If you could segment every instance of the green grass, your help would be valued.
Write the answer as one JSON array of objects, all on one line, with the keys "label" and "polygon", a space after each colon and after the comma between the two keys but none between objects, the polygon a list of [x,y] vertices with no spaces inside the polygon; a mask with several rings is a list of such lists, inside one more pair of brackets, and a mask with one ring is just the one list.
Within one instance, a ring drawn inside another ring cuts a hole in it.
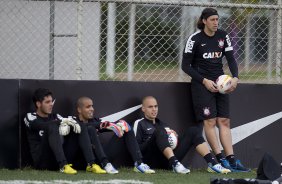
[{"label": "green grass", "polygon": [[[157,61],[150,61],[138,60],[140,61],[135,61],[134,66],[134,72],[141,71],[141,72],[144,71],[159,69],[165,69],[163,68],[169,69],[176,68],[178,67],[178,63],[171,61],[161,61],[163,62]],[[119,73],[120,72],[127,72],[128,68],[128,61],[126,60],[119,60],[115,62],[115,72]],[[103,73],[106,71],[106,63],[105,61],[101,61],[100,64],[100,72]]]},{"label": "green grass", "polygon": [[120,168],[119,171],[120,173],[115,175],[105,174],[94,174],[87,172],[83,171],[79,171],[77,175],[68,175],[54,171],[39,171],[28,168],[21,170],[10,170],[4,169],[0,170],[0,182],[4,180],[35,180],[39,181],[62,180],[76,181],[81,180],[93,180],[97,181],[106,180],[132,180],[145,181],[154,183],[159,184],[170,184],[189,183],[206,184],[210,182],[210,178],[256,178],[256,170],[248,173],[231,173],[226,175],[213,173],[209,173],[203,170],[192,170],[190,174],[184,175],[180,174],[176,174],[171,171],[167,170],[156,170],[156,174],[147,174],[135,173],[132,168]]},{"label": "green grass", "polygon": [[[174,62],[164,61],[163,62],[157,61],[150,61],[138,60],[140,61],[135,61],[134,66],[134,72],[142,72],[147,71],[149,72],[158,69],[158,70],[169,69],[173,69],[178,68],[178,63]],[[127,60],[119,60],[115,62],[115,73],[126,73],[128,70],[128,65]],[[106,61],[101,61],[100,64],[100,72],[99,76],[100,80],[112,80],[115,78],[112,78],[106,74]]]}]

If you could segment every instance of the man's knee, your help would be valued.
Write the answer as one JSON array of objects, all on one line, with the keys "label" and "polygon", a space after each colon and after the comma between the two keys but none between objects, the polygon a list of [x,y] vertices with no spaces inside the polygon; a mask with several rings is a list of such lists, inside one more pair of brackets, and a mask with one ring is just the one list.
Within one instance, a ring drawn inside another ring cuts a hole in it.
[{"label": "man's knee", "polygon": [[213,119],[204,120],[204,127],[212,128],[216,126],[216,118],[211,118]]},{"label": "man's knee", "polygon": [[230,128],[230,119],[228,118],[218,118],[217,121],[219,127],[222,128]]},{"label": "man's knee", "polygon": [[202,128],[200,127],[192,126],[194,127],[189,127],[187,130],[186,134],[190,135],[191,138],[194,145],[197,146],[198,144],[202,144],[204,141],[205,143],[205,141],[202,135]]}]

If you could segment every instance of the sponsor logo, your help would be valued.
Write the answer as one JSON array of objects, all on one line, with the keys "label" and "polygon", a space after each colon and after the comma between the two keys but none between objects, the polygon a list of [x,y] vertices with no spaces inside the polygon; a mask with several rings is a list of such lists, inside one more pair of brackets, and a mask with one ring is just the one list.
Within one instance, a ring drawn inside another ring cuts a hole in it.
[{"label": "sponsor logo", "polygon": [[205,53],[203,54],[203,58],[208,59],[217,58],[221,58],[222,56],[222,52],[208,52],[210,53]]},{"label": "sponsor logo", "polygon": [[148,131],[152,129],[153,128],[147,128]]},{"label": "sponsor logo", "polygon": [[201,44],[202,47],[206,45],[207,44]]},{"label": "sponsor logo", "polygon": [[187,42],[185,49],[185,53],[192,53],[192,51],[195,41],[193,41],[189,39]]},{"label": "sponsor logo", "polygon": [[228,47],[231,47],[232,45],[230,39],[230,38],[227,34],[226,36],[226,40]]}]

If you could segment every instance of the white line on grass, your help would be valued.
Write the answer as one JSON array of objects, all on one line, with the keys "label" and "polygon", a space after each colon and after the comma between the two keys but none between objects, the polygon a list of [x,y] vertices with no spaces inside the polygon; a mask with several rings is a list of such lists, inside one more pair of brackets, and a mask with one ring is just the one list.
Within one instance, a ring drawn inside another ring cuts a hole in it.
[{"label": "white line on grass", "polygon": [[100,180],[102,181],[84,180],[75,181],[65,180],[53,180],[47,181],[29,180],[11,180],[3,181],[5,180],[0,180],[0,184],[54,184],[52,183],[61,184],[152,184],[151,182],[135,180],[120,180],[114,179],[116,180]]}]

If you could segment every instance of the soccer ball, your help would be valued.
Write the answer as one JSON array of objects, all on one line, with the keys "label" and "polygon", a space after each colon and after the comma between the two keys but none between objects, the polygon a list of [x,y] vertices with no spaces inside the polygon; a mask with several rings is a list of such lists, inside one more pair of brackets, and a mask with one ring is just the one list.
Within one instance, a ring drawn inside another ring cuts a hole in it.
[{"label": "soccer ball", "polygon": [[225,91],[229,89],[231,86],[232,77],[231,77],[228,75],[221,75],[221,77],[220,75],[216,81],[217,88],[219,91],[219,93],[225,94]]},{"label": "soccer ball", "polygon": [[167,132],[168,137],[168,141],[170,145],[170,146],[172,149],[173,150],[177,147],[178,143],[178,139],[177,136],[174,131],[169,128],[165,128]]}]

